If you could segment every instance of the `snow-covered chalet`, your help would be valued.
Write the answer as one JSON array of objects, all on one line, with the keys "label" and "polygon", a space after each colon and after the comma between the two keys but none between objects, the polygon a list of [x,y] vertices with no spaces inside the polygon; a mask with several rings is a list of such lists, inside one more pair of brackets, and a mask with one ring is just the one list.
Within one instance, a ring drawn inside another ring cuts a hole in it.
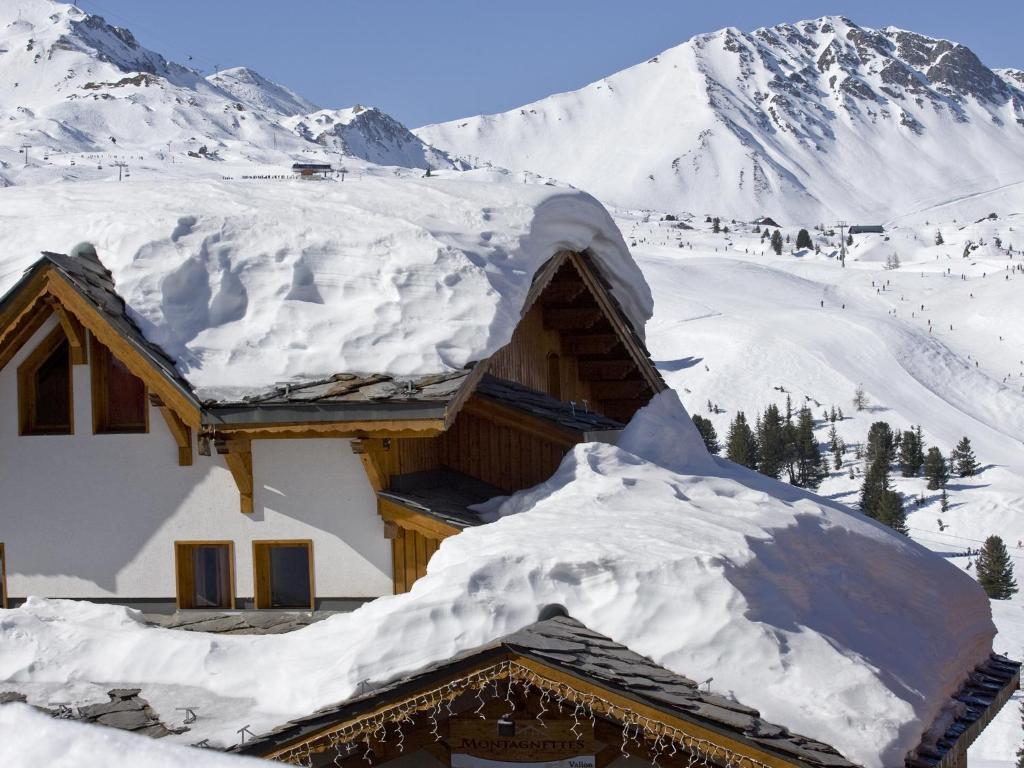
[{"label": "snow-covered chalet", "polygon": [[[137,225],[146,245],[105,242],[102,225],[86,212],[46,238],[58,244],[89,240],[72,253],[38,253],[0,302],[0,487],[0,583],[5,606],[15,606],[28,594],[118,602],[151,611],[174,609],[343,609],[412,587],[443,539],[481,520],[473,505],[545,481],[573,444],[612,439],[634,412],[665,386],[644,347],[642,317],[625,313],[614,288],[636,306],[648,299],[620,277],[632,264],[611,222],[596,201],[578,193],[508,194],[512,185],[439,184],[405,193],[411,183],[368,181],[352,188],[361,210],[345,197],[288,188],[287,199],[316,198],[317,214],[276,234],[259,210],[252,219],[218,211],[161,220],[159,205],[179,206],[166,189],[144,193]],[[269,339],[260,322],[272,316],[288,335]],[[485,195],[485,204],[459,198],[469,187]],[[291,370],[286,360],[298,348],[311,351]],[[87,194],[66,207],[94,211]],[[231,202],[245,200],[238,190],[216,189]],[[489,187],[501,189],[501,199],[487,206]],[[286,240],[271,254],[268,239],[277,234]],[[408,225],[412,209],[430,224]],[[369,239],[364,253],[351,253],[363,236]]]}]

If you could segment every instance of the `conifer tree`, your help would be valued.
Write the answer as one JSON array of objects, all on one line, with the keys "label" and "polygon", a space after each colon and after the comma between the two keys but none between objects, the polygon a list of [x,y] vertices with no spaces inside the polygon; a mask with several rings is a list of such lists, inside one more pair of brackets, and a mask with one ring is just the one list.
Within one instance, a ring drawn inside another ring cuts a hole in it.
[{"label": "conifer tree", "polygon": [[900,472],[903,477],[915,477],[920,470],[924,461],[924,453],[916,431],[912,430],[907,430],[902,433],[899,455]]},{"label": "conifer tree", "polygon": [[805,229],[800,229],[797,236],[796,243],[796,248],[801,249],[810,249],[814,247],[809,232]]},{"label": "conifer tree", "polygon": [[721,229],[720,224],[720,220],[717,216],[712,219],[712,225],[713,225],[712,229],[713,233],[720,233]]},{"label": "conifer tree", "polygon": [[894,436],[891,427],[885,422],[879,421],[872,424],[868,433],[865,457],[868,465],[880,460],[888,468],[895,456]]},{"label": "conifer tree", "polygon": [[748,423],[743,412],[738,412],[730,427],[727,439],[726,456],[731,461],[751,469],[757,469],[758,463],[758,448],[755,436]]},{"label": "conifer tree", "polygon": [[929,447],[923,466],[924,470],[924,474],[928,481],[927,488],[930,490],[937,490],[945,488],[948,481],[948,473],[946,461],[938,447]]},{"label": "conifer tree", "polygon": [[974,476],[981,467],[976,460],[969,438],[965,436],[961,439],[956,447],[952,452],[950,457],[951,463],[955,464],[957,474],[961,477],[967,477]]},{"label": "conifer tree", "polygon": [[936,246],[940,246],[944,244],[944,239],[940,230],[937,229],[935,235],[934,242]]},{"label": "conifer tree", "polygon": [[713,454],[718,454],[720,447],[716,431],[710,420],[696,413],[692,418],[695,425],[708,451]]},{"label": "conifer tree", "polygon": [[759,454],[758,471],[768,476],[778,479],[786,460],[783,427],[783,422],[777,406],[771,403],[766,409],[764,413],[758,420],[757,435]]},{"label": "conifer tree", "polygon": [[940,508],[943,513],[947,512],[949,509],[949,501],[947,492],[944,487],[940,496]]},{"label": "conifer tree", "polygon": [[994,535],[987,538],[978,557],[976,570],[978,582],[991,599],[1003,600],[1012,597],[1018,590],[1013,574],[1013,565],[1004,543],[1000,537]]},{"label": "conifer tree", "polygon": [[777,255],[781,255],[783,247],[783,240],[780,232],[777,228],[771,235],[771,246],[773,250]]},{"label": "conifer tree", "polygon": [[834,469],[839,470],[842,466],[842,461],[846,448],[845,442],[839,437],[833,423],[829,433],[829,449],[833,457]]},{"label": "conifer tree", "polygon": [[797,480],[796,485],[806,488],[817,489],[827,474],[827,468],[823,460],[819,445],[813,431],[813,417],[810,408],[805,406],[800,410],[797,421],[795,447],[797,471]]},{"label": "conifer tree", "polygon": [[855,390],[853,401],[853,405],[857,411],[862,411],[866,409],[869,402],[865,391],[862,384],[858,384]]},{"label": "conifer tree", "polygon": [[896,531],[905,535],[909,535],[909,530],[906,524],[906,515],[901,494],[891,489],[887,489],[880,497],[877,518],[881,522]]}]

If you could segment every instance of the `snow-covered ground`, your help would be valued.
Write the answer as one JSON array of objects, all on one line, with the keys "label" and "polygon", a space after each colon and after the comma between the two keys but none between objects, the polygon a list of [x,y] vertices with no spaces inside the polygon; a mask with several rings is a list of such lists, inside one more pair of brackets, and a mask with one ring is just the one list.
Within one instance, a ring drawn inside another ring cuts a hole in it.
[{"label": "snow-covered ground", "polygon": [[[1012,270],[1024,262],[1024,215],[1010,215],[980,222],[964,220],[962,204],[941,207],[950,218],[941,221],[922,213],[895,221],[884,235],[856,235],[843,269],[834,254],[838,238],[812,231],[822,253],[785,251],[777,257],[749,224],[725,221],[729,234],[714,234],[703,216],[686,222],[696,229],[679,229],[660,214],[620,211],[616,218],[655,294],[655,315],[648,327],[648,344],[665,378],[679,393],[688,409],[712,419],[722,443],[738,409],[752,421],[771,402],[783,407],[788,392],[795,409],[808,404],[818,420],[818,441],[825,445],[830,423],[823,420],[823,411],[841,407],[845,418],[835,428],[848,447],[842,471],[833,471],[819,490],[824,497],[855,506],[863,476],[848,477],[850,469],[864,470],[854,454],[855,443],[864,444],[870,423],[881,419],[902,430],[920,423],[927,445],[937,445],[946,456],[962,436],[969,436],[984,470],[978,476],[949,481],[950,511],[941,513],[938,492],[928,491],[924,479],[893,476],[895,488],[907,496],[911,537],[965,569],[972,561],[965,551],[978,549],[989,534],[1002,535],[1024,582],[1024,305],[1024,273]],[[1008,766],[1023,738],[1016,698],[985,732],[970,757]],[[1024,653],[1024,596],[992,604],[998,628],[995,649],[1020,659]],[[851,402],[858,383],[864,386],[871,405],[858,413]],[[899,255],[900,269],[884,268],[890,255]],[[966,243],[985,243],[963,258]],[[786,227],[781,232],[795,242],[798,229]],[[942,232],[944,245],[935,245],[936,229]],[[725,412],[709,412],[708,400]],[[924,494],[923,507],[912,501]]]},{"label": "snow-covered ground", "polygon": [[536,620],[541,609],[555,603],[594,629],[693,679],[714,678],[715,689],[759,709],[767,719],[835,746],[850,759],[869,768],[897,765],[937,717],[972,665],[986,659],[993,632],[986,599],[972,580],[920,546],[863,516],[708,455],[676,395],[669,390],[634,417],[617,446],[593,443],[576,446],[549,481],[510,498],[497,511],[499,520],[447,539],[410,593],[378,600],[288,635],[259,637],[212,636],[146,627],[127,609],[66,601],[33,600],[22,609],[0,613],[0,680],[41,704],[103,697],[98,681],[132,683],[167,722],[177,725],[177,707],[196,706],[201,718],[181,740],[232,744],[242,724],[258,732],[351,695],[363,681],[372,685],[493,640]]}]

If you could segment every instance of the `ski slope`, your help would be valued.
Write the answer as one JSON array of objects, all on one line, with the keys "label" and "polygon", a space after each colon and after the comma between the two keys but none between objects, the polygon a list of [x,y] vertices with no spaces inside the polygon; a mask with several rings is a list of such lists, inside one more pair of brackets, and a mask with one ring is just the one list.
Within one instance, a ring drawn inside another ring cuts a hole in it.
[{"label": "ski slope", "polygon": [[[807,403],[816,417],[818,441],[825,446],[830,425],[822,413],[837,405],[846,417],[835,428],[848,447],[841,471],[832,471],[818,492],[829,499],[856,506],[861,482],[864,462],[855,458],[854,445],[864,442],[871,423],[882,419],[900,431],[920,423],[927,445],[938,445],[946,457],[962,435],[969,436],[984,471],[972,478],[952,478],[948,488],[950,510],[942,514],[937,491],[927,491],[925,479],[893,476],[894,487],[906,496],[911,537],[966,570],[973,560],[964,552],[979,548],[988,534],[1003,536],[1024,583],[1024,275],[1011,269],[1024,261],[1022,253],[996,249],[991,240],[1000,236],[1005,245],[1024,246],[1024,215],[973,223],[921,219],[917,225],[891,227],[885,235],[857,235],[843,269],[834,253],[838,238],[814,234],[823,251],[774,254],[749,225],[728,223],[731,234],[713,234],[702,218],[688,221],[695,230],[680,230],[651,212],[619,212],[617,220],[653,291],[656,311],[648,326],[648,345],[666,381],[677,390],[689,411],[710,417],[723,444],[736,411],[744,410],[750,422],[771,402],[784,409],[787,392],[795,410]],[[1013,700],[971,750],[972,764],[1009,767],[1022,737],[1017,698]],[[1024,596],[992,604],[998,629],[996,651],[1024,658]],[[859,414],[851,404],[856,385],[862,384],[871,404]],[[885,270],[886,258],[896,252],[901,259],[900,269]],[[987,242],[964,259],[965,242]],[[952,204],[941,207],[962,218],[963,209]],[[944,246],[933,245],[936,228],[943,232]],[[795,243],[797,228],[782,228]],[[725,412],[709,413],[709,400]],[[912,503],[923,494],[924,506]]]}]

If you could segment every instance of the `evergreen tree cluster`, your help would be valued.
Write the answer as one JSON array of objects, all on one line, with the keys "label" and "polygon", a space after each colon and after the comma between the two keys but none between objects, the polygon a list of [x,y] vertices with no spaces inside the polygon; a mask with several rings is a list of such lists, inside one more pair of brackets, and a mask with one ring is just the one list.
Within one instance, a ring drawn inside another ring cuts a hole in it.
[{"label": "evergreen tree cluster", "polygon": [[865,514],[889,526],[900,533],[907,534],[906,515],[903,505],[902,495],[893,489],[890,480],[890,469],[896,455],[897,445],[895,436],[890,426],[885,422],[880,421],[872,424],[869,430],[865,453],[867,467],[860,495],[860,507]]},{"label": "evergreen tree cluster", "polygon": [[773,403],[757,419],[752,429],[743,412],[739,412],[731,424],[726,446],[726,455],[730,460],[778,480],[786,473],[789,482],[800,487],[817,489],[827,475],[828,467],[814,433],[814,421],[810,407],[804,406],[795,415],[788,398],[785,415]]}]

